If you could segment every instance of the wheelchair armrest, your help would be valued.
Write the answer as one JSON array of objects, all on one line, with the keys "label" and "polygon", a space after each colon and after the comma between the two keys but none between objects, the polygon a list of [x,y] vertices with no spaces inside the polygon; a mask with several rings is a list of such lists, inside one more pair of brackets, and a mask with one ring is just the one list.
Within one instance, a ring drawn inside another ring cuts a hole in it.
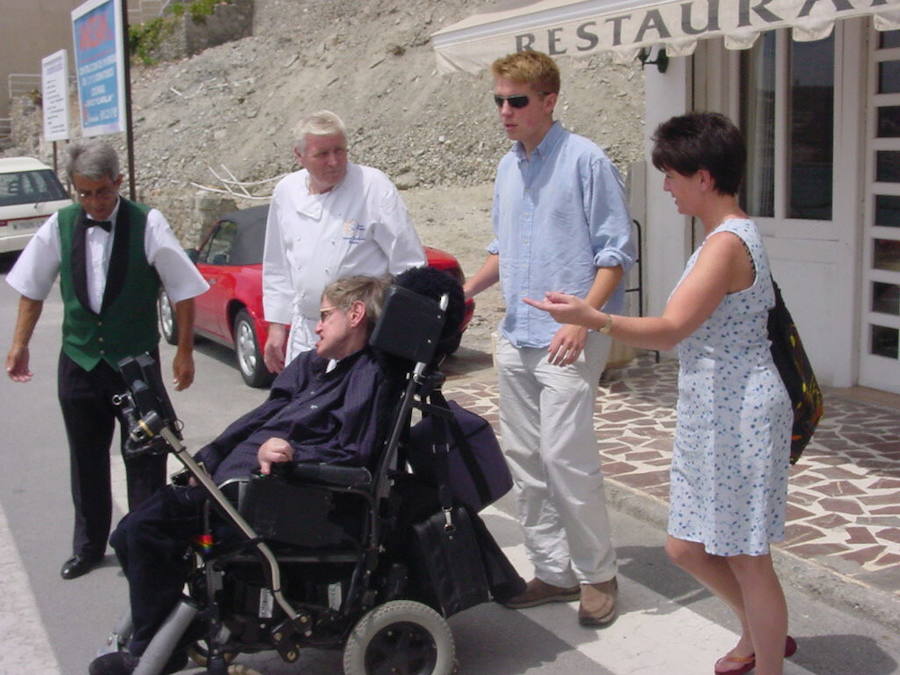
[{"label": "wheelchair armrest", "polygon": [[[343,487],[366,487],[372,484],[372,476],[368,469],[364,467],[343,466],[320,463],[298,463],[284,466],[289,469],[282,475],[291,480],[306,482],[312,482]],[[279,473],[279,464],[273,464],[273,469]]]}]

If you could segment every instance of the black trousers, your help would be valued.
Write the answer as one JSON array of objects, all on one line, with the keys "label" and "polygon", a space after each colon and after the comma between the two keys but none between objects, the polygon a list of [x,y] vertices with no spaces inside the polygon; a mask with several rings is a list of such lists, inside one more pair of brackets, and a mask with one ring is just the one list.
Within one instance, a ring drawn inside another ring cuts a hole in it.
[{"label": "black trousers", "polygon": [[192,537],[203,531],[203,513],[202,506],[206,499],[205,493],[201,487],[183,487],[168,485],[123,518],[117,526],[110,539],[129,584],[129,595],[133,625],[133,633],[127,649],[137,657],[142,654],[159,627],[177,603],[190,570],[189,561],[184,558]]},{"label": "black trousers", "polygon": [[[122,428],[122,446],[126,435],[120,409],[112,403],[112,397],[125,391],[126,386],[119,372],[102,360],[91,372],[85,370],[61,352],[58,370],[58,394],[70,450],[70,472],[74,514],[73,553],[97,558],[104,554],[111,524],[112,502],[110,479],[110,452],[116,418]],[[129,509],[133,510],[166,483],[166,455],[140,457],[125,462]],[[159,365],[158,349],[153,354],[157,370]]]}]

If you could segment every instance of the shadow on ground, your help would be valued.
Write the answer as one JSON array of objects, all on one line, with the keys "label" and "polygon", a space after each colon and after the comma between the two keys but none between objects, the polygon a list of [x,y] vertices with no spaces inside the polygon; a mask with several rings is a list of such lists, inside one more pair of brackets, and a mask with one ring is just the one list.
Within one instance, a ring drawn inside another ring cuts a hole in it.
[{"label": "shadow on ground", "polygon": [[476,374],[493,368],[493,359],[490,353],[461,346],[456,353],[446,359],[441,365],[441,369],[448,379],[468,376]]}]

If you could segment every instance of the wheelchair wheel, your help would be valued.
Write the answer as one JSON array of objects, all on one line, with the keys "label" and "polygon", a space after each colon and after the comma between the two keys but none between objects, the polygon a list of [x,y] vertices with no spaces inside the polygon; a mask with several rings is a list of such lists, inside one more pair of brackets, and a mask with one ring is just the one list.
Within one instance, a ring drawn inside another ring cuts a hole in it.
[{"label": "wheelchair wheel", "polygon": [[345,675],[378,675],[394,673],[413,675],[449,675],[455,671],[455,647],[452,634],[444,618],[427,606],[417,602],[400,600],[389,602],[373,609],[363,616],[354,628],[344,649],[343,666]]}]

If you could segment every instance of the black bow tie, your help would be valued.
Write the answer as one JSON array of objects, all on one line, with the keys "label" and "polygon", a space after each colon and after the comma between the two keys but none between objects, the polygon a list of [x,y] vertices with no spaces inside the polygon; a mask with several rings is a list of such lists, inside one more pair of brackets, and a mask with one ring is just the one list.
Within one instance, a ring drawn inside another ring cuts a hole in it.
[{"label": "black bow tie", "polygon": [[111,232],[111,227],[112,225],[110,221],[99,221],[88,218],[85,218],[85,226],[88,228],[96,226],[101,228],[107,232]]}]

